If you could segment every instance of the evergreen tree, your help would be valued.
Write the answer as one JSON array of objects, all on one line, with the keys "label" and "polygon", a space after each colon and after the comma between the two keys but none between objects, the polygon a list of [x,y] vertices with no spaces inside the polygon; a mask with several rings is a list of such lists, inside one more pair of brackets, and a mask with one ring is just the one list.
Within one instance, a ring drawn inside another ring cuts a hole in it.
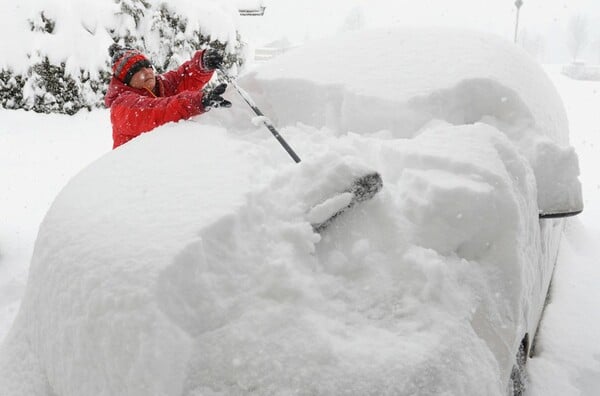
[{"label": "evergreen tree", "polygon": [[[104,29],[113,41],[140,50],[149,56],[154,63],[159,73],[176,67],[191,57],[196,50],[209,47],[224,50],[226,54],[226,66],[242,66],[244,46],[238,33],[234,43],[226,43],[213,39],[208,35],[196,30],[190,32],[188,28],[188,17],[163,1],[157,0],[96,0],[106,2],[107,9],[113,10],[113,18],[109,26],[86,27],[85,22],[80,22],[86,32],[76,39],[85,40],[93,35],[97,29]],[[98,70],[88,70],[82,65],[77,73],[66,69],[66,59],[57,61],[44,52],[43,48],[31,48],[27,55],[29,66],[25,72],[17,72],[10,68],[0,69],[0,106],[9,109],[23,109],[46,113],[52,112],[73,114],[82,109],[90,109],[103,106],[103,98],[112,73],[107,48],[98,48],[98,51],[105,51],[104,65]],[[54,35],[61,20],[53,20],[47,10],[40,10],[33,19],[27,21],[31,31],[38,35]]]}]

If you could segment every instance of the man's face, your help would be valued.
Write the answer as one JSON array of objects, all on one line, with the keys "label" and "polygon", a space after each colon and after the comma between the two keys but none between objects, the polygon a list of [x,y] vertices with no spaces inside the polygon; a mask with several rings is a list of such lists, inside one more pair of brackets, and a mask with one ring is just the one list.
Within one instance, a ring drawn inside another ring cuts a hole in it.
[{"label": "man's face", "polygon": [[151,67],[141,69],[133,75],[130,81],[129,85],[134,88],[141,89],[145,89],[152,90],[156,83],[154,69]]}]

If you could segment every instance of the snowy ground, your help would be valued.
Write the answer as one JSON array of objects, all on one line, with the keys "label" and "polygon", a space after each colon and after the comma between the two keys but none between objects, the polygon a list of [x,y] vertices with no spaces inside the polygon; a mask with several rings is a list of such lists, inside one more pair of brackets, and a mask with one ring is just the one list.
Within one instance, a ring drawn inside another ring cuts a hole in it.
[{"label": "snowy ground", "polygon": [[[600,278],[600,270],[596,265],[600,252],[594,244],[600,234],[600,209],[598,205],[600,182],[593,173],[596,163],[595,155],[600,139],[596,137],[600,124],[597,110],[600,104],[600,98],[596,91],[600,84],[572,81],[561,76],[554,67],[547,68],[564,99],[570,118],[572,143],[579,152],[586,209],[584,214],[570,223],[554,282],[552,300],[547,309],[537,347],[537,357],[530,362],[531,395],[575,394],[592,395],[600,386],[600,347],[594,340],[600,329],[600,322],[593,314],[600,295],[595,286]],[[0,195],[0,339],[4,338],[15,316],[25,287],[28,265],[39,223],[56,195],[69,179],[85,166],[109,150],[111,146],[110,127],[106,110],[83,113],[74,117],[50,116],[2,110],[0,114],[0,182],[5,193]]]},{"label": "snowy ground", "polygon": [[0,110],[0,162],[0,182],[3,192],[0,196],[0,338],[4,338],[17,311],[26,284],[28,268],[39,224],[55,197],[70,178],[88,164],[110,149],[112,142],[107,111],[85,112],[73,117],[58,115],[44,115],[31,112]]}]

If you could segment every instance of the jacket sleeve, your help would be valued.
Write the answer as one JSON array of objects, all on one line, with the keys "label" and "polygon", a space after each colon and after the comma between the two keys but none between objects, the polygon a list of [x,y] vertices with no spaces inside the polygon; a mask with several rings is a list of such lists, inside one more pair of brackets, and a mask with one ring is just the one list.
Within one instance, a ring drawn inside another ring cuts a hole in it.
[{"label": "jacket sleeve", "polygon": [[197,91],[203,88],[206,83],[212,78],[214,71],[201,68],[201,62],[203,51],[197,51],[192,58],[192,59],[182,64],[178,69],[164,73],[160,77],[164,84],[165,96],[175,95],[184,91]]},{"label": "jacket sleeve", "polygon": [[113,125],[113,136],[116,146],[121,144],[143,133],[169,122],[183,120],[205,112],[202,102],[202,91],[185,91],[176,95],[167,97],[148,97],[131,92],[125,92],[111,104],[111,121]]}]

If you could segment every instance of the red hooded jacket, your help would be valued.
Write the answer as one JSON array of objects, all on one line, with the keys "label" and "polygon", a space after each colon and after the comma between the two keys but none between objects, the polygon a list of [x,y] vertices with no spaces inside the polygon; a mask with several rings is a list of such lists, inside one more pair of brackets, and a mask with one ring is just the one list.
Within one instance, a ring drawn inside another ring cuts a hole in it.
[{"label": "red hooded jacket", "polygon": [[191,60],[184,63],[176,70],[156,76],[156,84],[152,94],[149,90],[132,88],[114,77],[111,80],[105,98],[105,105],[110,108],[113,131],[113,149],[140,135],[168,122],[186,119],[205,112],[202,102],[203,94],[201,90],[213,75],[213,70],[206,70],[201,67],[201,61],[202,51],[197,51]]}]

